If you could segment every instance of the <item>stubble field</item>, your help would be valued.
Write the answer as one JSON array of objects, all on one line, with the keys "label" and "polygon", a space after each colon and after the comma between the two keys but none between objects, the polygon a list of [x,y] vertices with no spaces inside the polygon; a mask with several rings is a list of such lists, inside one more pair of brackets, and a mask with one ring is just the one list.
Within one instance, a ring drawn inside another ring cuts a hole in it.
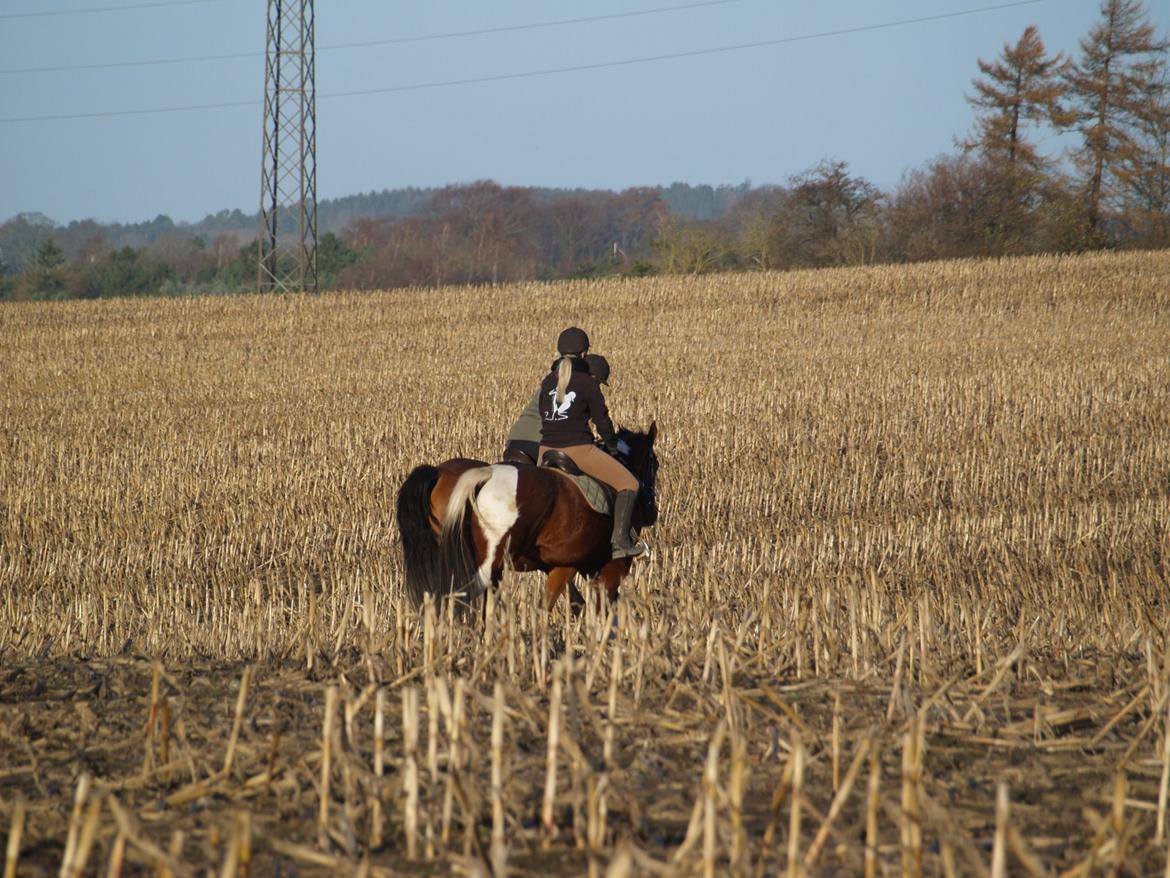
[{"label": "stubble field", "polygon": [[[0,309],[0,825],[7,875],[580,874],[904,875],[1166,875],[1170,751],[1170,252],[806,272],[321,296],[9,305]],[[393,509],[396,489],[413,465],[463,455],[495,460],[509,426],[548,367],[558,331],[581,324],[614,368],[608,398],[617,421],[659,427],[661,519],[616,606],[544,613],[540,576],[509,574],[477,626],[406,602]]]}]

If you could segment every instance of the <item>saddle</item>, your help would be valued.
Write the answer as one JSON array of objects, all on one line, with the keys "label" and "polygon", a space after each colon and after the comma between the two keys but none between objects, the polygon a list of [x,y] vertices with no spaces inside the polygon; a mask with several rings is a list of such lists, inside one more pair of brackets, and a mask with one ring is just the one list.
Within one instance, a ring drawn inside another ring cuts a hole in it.
[{"label": "saddle", "polygon": [[553,449],[549,449],[542,455],[540,466],[561,472],[575,483],[593,510],[601,515],[609,515],[613,507],[614,492],[611,487],[582,472],[575,462],[566,453]]},{"label": "saddle", "polygon": [[584,475],[581,470],[571,457],[562,451],[554,449],[547,449],[543,454],[540,465],[544,467],[559,470],[567,475],[576,477]]},{"label": "saddle", "polygon": [[537,462],[531,456],[518,449],[509,447],[505,450],[502,457],[502,462],[524,465],[533,465]]}]

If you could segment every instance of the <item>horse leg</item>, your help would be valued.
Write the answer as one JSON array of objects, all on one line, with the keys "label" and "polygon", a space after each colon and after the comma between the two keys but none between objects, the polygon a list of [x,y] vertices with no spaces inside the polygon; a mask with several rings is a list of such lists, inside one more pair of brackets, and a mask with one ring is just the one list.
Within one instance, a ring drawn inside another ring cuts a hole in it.
[{"label": "horse leg", "polygon": [[628,558],[613,559],[603,567],[600,573],[600,578],[605,586],[608,599],[611,604],[617,601],[619,586],[621,581],[628,571],[632,561]]},{"label": "horse leg", "polygon": [[578,615],[584,607],[585,599],[578,587],[576,578],[571,578],[568,583],[569,600],[573,609],[574,615]]},{"label": "horse leg", "polygon": [[549,571],[546,583],[547,606],[550,613],[557,600],[575,574],[575,569],[571,567],[556,567]]}]

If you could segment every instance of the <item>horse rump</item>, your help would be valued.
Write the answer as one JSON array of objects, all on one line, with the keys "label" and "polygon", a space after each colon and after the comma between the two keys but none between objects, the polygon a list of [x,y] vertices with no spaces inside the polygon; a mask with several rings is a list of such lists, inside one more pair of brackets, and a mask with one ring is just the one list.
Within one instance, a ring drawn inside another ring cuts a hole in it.
[{"label": "horse rump", "polygon": [[439,599],[462,592],[467,600],[476,597],[479,590],[470,517],[461,516],[453,532],[444,527],[442,539],[437,537],[434,529],[437,524],[431,513],[431,495],[441,475],[439,468],[422,464],[411,471],[397,494],[396,515],[403,546],[404,572],[406,591],[415,605],[420,605],[428,593]]}]

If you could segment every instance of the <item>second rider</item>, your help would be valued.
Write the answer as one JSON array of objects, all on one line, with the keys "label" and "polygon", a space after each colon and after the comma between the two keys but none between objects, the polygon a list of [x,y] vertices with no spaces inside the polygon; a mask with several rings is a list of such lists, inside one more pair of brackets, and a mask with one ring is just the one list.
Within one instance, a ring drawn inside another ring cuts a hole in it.
[{"label": "second rider", "polygon": [[[590,372],[586,357],[589,347],[588,335],[578,327],[571,327],[560,334],[557,345],[558,357],[542,383],[538,394],[541,429],[541,455],[548,449],[555,449],[568,455],[583,472],[611,486],[615,491],[612,557],[622,558],[640,555],[643,547],[631,540],[631,520],[639,486],[638,479],[612,455],[618,453],[618,442],[598,380]],[[595,446],[590,421],[595,425],[606,451]]]}]

